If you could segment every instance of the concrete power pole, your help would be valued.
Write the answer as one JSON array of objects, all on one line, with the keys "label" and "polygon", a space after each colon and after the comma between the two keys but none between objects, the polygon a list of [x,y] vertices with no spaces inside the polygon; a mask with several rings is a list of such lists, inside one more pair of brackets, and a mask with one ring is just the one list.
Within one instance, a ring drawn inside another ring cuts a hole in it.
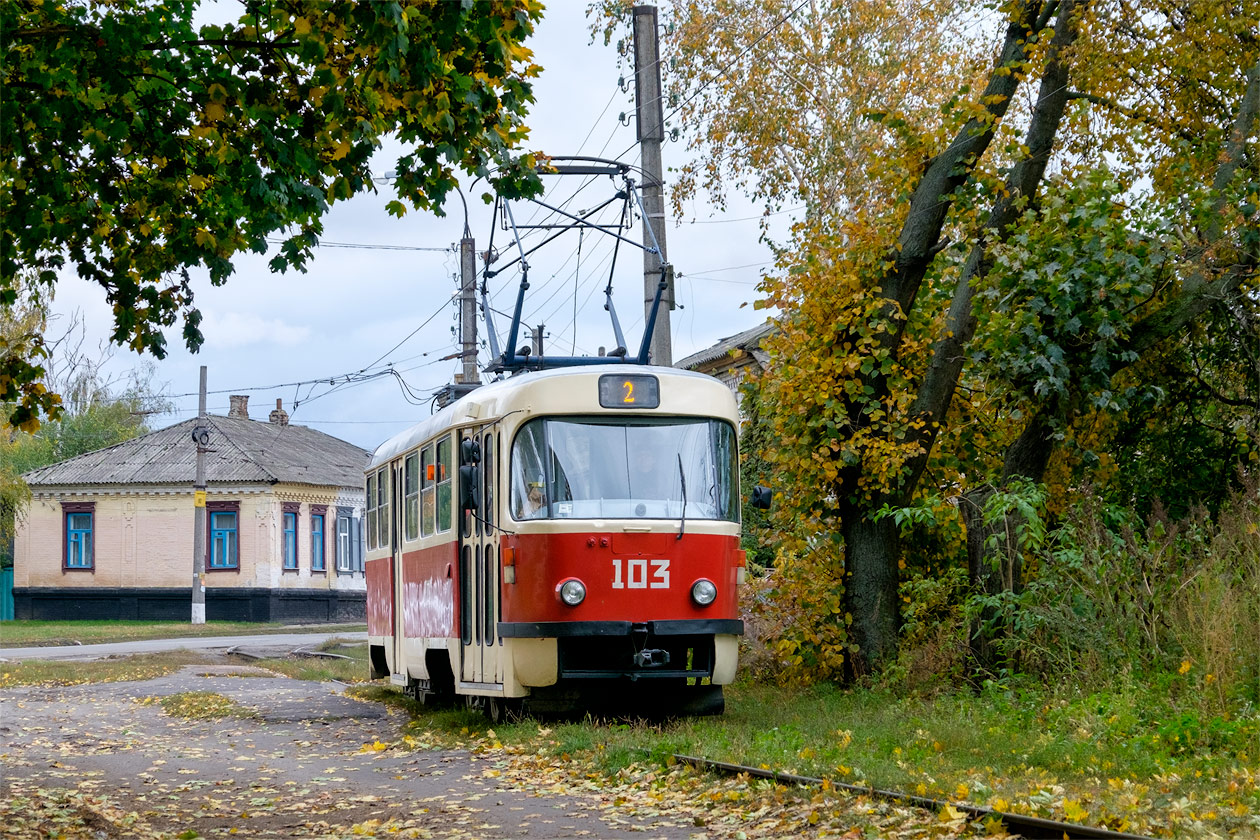
[{"label": "concrete power pole", "polygon": [[460,241],[461,273],[460,310],[460,336],[462,359],[462,384],[471,385],[480,384],[480,375],[477,363],[476,285],[475,240],[467,235]]},{"label": "concrete power pole", "polygon": [[194,486],[194,525],[191,623],[195,625],[206,624],[205,592],[205,569],[207,550],[206,470],[205,461],[206,446],[209,441],[207,422],[207,368],[203,364],[200,368],[199,404],[198,420],[192,434],[196,449],[196,467]]},{"label": "concrete power pole", "polygon": [[[650,248],[654,237],[660,249],[660,254],[644,251],[644,270],[645,318],[654,299],[660,276],[660,264],[667,262],[661,145],[664,140],[661,76],[659,62],[658,11],[655,5],[635,5],[633,9],[635,60],[635,79],[636,131],[641,150],[641,159],[644,176],[642,194],[646,215],[643,221],[645,242]],[[667,278],[667,282],[650,347],[651,363],[658,365],[672,365],[672,342],[669,312],[675,307],[672,271]]]}]

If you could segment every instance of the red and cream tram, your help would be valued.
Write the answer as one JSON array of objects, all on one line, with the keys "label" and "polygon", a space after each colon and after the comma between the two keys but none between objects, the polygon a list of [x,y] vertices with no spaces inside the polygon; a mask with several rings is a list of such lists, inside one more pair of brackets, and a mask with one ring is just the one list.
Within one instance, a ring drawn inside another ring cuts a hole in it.
[{"label": "red and cream tram", "polygon": [[366,474],[368,623],[373,677],[389,677],[419,699],[464,696],[497,719],[522,707],[541,712],[615,708],[630,714],[721,713],[722,686],[734,680],[741,625],[736,595],[745,571],[740,547],[736,400],[726,386],[704,374],[634,364],[531,372],[481,387],[377,448]]}]

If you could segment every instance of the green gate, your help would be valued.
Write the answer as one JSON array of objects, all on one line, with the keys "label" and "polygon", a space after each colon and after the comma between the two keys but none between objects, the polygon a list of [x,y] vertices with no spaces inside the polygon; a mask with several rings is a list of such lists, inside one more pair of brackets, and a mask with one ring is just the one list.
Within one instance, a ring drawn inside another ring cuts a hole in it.
[{"label": "green gate", "polygon": [[0,569],[0,621],[14,620],[14,605],[13,590],[14,570],[10,568]]}]

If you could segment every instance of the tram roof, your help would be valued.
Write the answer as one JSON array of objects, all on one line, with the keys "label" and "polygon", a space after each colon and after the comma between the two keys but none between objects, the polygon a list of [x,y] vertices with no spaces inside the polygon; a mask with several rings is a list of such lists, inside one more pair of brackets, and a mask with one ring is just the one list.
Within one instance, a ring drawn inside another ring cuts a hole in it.
[{"label": "tram roof", "polygon": [[[725,404],[713,404],[711,410],[702,413],[735,421],[738,415],[736,401],[728,386],[709,375],[670,367],[614,364],[575,368],[561,368],[525,373],[483,385],[440,411],[389,439],[377,447],[365,470],[371,470],[430,439],[445,429],[465,425],[475,425],[523,408],[518,402],[541,384],[556,379],[579,379],[596,380],[603,375],[650,375],[678,380],[690,380],[697,388],[710,389],[716,398],[725,393]],[[660,411],[655,409],[626,412],[640,415]],[[663,406],[665,413],[671,413],[667,407]]]}]

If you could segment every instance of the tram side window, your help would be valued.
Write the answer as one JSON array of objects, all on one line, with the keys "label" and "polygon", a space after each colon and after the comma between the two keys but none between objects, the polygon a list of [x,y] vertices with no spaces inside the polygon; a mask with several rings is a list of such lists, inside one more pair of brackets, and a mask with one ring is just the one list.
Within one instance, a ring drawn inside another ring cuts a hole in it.
[{"label": "tram side window", "polygon": [[376,481],[374,473],[366,478],[366,495],[365,506],[367,526],[367,541],[369,550],[376,548],[377,519],[376,502]]},{"label": "tram side window", "polygon": [[452,524],[452,481],[451,458],[451,439],[449,435],[440,440],[437,445],[436,474],[436,482],[437,530],[443,532],[451,530]]},{"label": "tram side window", "polygon": [[422,532],[424,536],[431,536],[435,531],[436,468],[434,462],[434,448],[431,444],[423,449],[421,481]]},{"label": "tram side window", "polygon": [[494,437],[491,433],[484,436],[484,443],[482,448],[483,488],[482,495],[484,524],[487,529],[493,527],[495,515],[495,486]]},{"label": "tram side window", "polygon": [[735,430],[730,424],[717,420],[711,421],[715,450],[714,458],[718,474],[718,481],[710,489],[714,496],[713,500],[721,518],[735,522],[740,521],[740,501],[737,491],[739,475],[737,442]]},{"label": "tram side window", "polygon": [[406,457],[404,474],[405,498],[404,506],[405,532],[407,540],[415,540],[419,535],[419,457],[417,453],[412,453]]},{"label": "tram side window", "polygon": [[390,509],[388,501],[388,468],[381,468],[377,474],[377,508],[378,520],[377,543],[378,547],[388,547],[390,543],[389,535],[390,521]]}]

